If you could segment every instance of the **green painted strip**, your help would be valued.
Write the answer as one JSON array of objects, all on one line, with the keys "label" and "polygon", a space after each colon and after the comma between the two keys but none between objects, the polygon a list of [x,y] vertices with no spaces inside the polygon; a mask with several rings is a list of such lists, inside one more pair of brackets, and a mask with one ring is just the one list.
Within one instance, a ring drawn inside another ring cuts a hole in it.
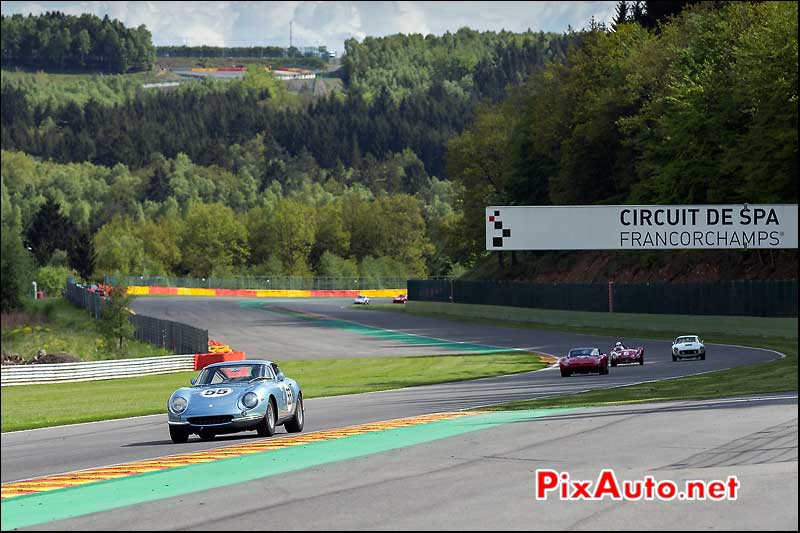
[{"label": "green painted strip", "polygon": [[0,505],[0,522],[3,530],[25,527],[146,502],[212,489],[405,447],[516,422],[562,413],[574,409],[541,409],[525,411],[507,411],[484,413],[401,428],[378,431],[210,462],[154,472],[37,494],[4,499]]},{"label": "green painted strip", "polygon": [[346,331],[419,346],[433,346],[460,352],[472,352],[482,354],[501,353],[505,352],[522,351],[516,348],[512,348],[453,341],[395,331],[338,319],[322,318],[284,309],[272,307],[261,302],[253,301],[238,302],[241,307],[260,308],[272,312],[314,323],[321,326],[334,328]]}]

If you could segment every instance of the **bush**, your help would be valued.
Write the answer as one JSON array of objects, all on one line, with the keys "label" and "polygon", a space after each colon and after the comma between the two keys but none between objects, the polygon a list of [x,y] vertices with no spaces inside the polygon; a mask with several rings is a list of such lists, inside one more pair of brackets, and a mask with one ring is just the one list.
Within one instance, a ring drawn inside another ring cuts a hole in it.
[{"label": "bush", "polygon": [[66,267],[60,266],[48,266],[39,267],[36,273],[35,281],[37,282],[37,289],[45,292],[46,296],[59,296],[61,292],[66,286],[66,281],[68,277],[77,278],[77,274],[72,270]]}]

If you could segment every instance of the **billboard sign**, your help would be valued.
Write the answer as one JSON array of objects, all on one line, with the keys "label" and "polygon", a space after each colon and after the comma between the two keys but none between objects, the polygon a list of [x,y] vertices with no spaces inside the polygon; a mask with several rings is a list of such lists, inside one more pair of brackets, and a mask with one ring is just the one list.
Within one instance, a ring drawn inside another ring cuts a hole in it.
[{"label": "billboard sign", "polygon": [[529,206],[491,206],[486,208],[486,249],[491,251],[504,250],[642,250],[665,249],[776,249],[798,247],[798,204],[733,204],[729,205],[669,205]]}]

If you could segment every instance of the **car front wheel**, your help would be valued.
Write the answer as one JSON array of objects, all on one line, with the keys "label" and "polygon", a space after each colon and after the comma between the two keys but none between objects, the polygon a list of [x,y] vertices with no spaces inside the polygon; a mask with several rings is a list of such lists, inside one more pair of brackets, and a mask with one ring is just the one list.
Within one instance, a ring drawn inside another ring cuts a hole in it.
[{"label": "car front wheel", "polygon": [[284,423],[284,427],[286,428],[287,432],[292,433],[300,432],[303,430],[304,420],[304,411],[303,400],[302,395],[299,395],[298,398],[294,416],[292,419]]},{"label": "car front wheel", "polygon": [[170,426],[169,429],[171,440],[175,443],[187,443],[189,435],[189,431],[183,428],[174,426]]},{"label": "car front wheel", "polygon": [[571,374],[571,372],[567,370],[563,370],[562,368],[561,372],[561,376],[564,377],[569,377]]},{"label": "car front wheel", "polygon": [[275,432],[275,427],[276,417],[275,413],[274,402],[270,399],[265,417],[261,420],[256,428],[258,435],[269,437],[273,436]]}]

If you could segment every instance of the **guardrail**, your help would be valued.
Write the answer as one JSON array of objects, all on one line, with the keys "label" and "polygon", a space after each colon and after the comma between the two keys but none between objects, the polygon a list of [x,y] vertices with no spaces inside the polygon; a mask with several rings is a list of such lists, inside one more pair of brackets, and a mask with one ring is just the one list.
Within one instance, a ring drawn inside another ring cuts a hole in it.
[{"label": "guardrail", "polygon": [[195,369],[195,355],[174,355],[143,358],[70,363],[17,365],[2,365],[0,375],[0,385],[6,386],[100,380],[132,377],[168,373],[180,371],[191,371]]}]

